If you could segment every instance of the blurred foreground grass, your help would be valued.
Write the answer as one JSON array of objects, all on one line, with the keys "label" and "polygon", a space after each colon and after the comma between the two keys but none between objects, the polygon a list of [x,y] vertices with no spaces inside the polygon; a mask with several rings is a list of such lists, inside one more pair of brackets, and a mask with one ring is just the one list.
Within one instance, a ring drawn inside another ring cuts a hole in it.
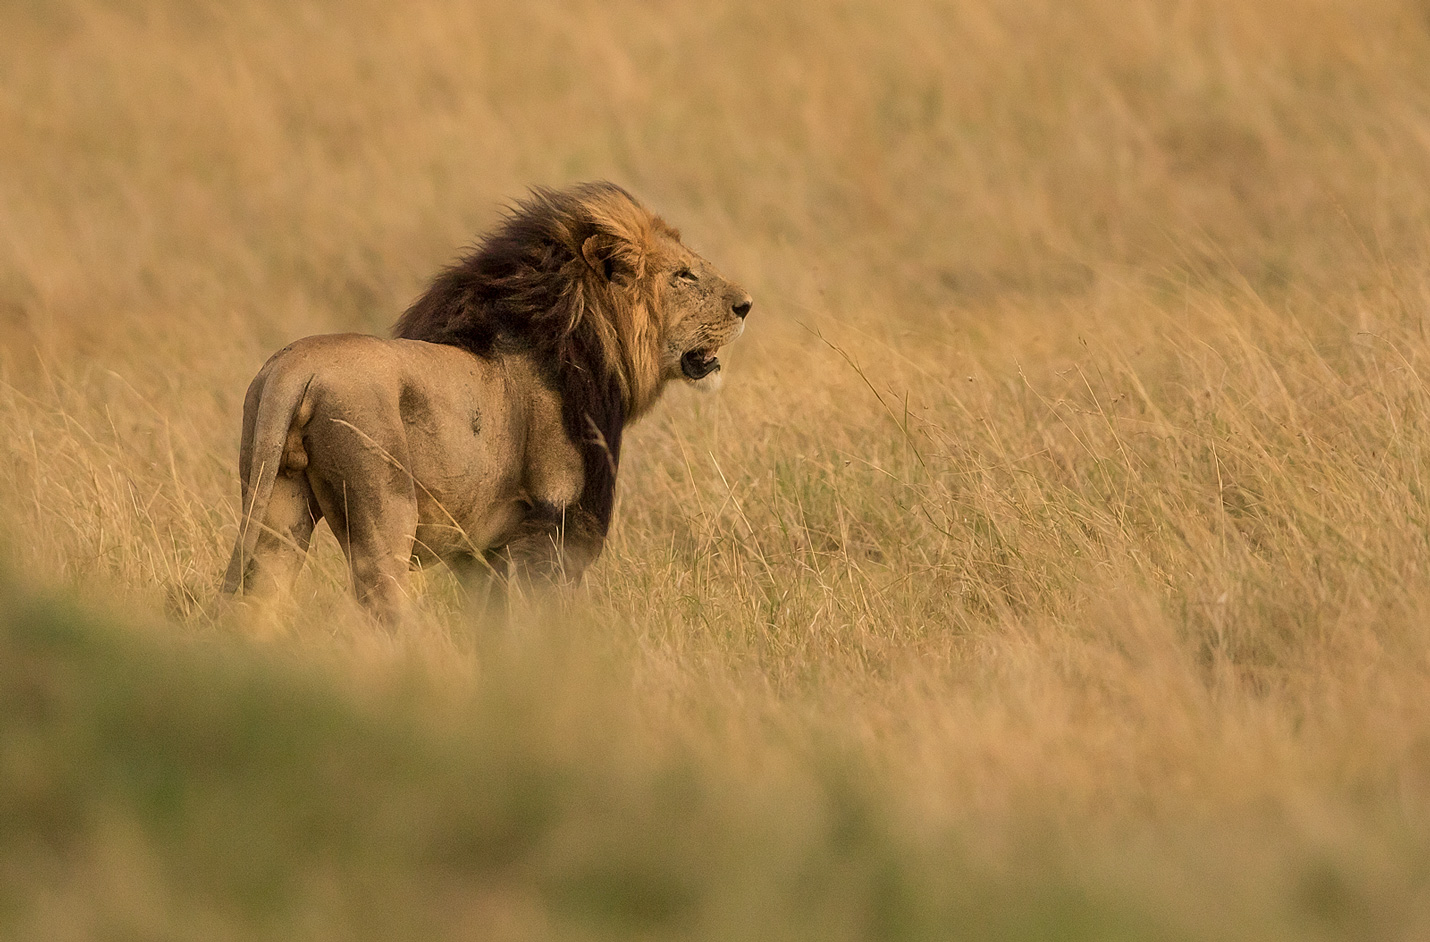
[{"label": "blurred foreground grass", "polygon": [[1047,860],[1023,874],[981,861],[951,831],[919,827],[881,793],[869,767],[816,725],[740,746],[740,762],[721,761],[719,737],[692,743],[690,727],[632,713],[629,695],[590,664],[611,658],[584,644],[579,656],[542,644],[489,657],[480,686],[437,696],[414,665],[389,671],[382,694],[344,692],[324,668],[220,640],[195,645],[112,623],[60,600],[23,594],[7,582],[0,597],[0,933],[24,939],[527,939],[674,938],[707,939],[1096,939],[1178,935],[1177,919],[1146,895],[1119,896],[1080,865],[1066,869]]}]

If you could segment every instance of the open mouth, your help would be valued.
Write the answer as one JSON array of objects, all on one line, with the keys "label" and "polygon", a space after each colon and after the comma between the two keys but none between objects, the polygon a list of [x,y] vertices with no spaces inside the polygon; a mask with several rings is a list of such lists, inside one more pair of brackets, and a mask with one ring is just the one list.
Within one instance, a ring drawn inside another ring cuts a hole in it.
[{"label": "open mouth", "polygon": [[688,351],[682,356],[680,361],[682,373],[691,380],[699,380],[721,368],[718,359],[714,354],[714,348],[702,348]]}]

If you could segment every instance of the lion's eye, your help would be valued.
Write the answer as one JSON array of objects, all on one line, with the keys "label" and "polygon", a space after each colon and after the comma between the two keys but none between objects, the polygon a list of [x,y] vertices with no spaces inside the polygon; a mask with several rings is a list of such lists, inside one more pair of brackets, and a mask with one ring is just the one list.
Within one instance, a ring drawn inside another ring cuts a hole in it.
[{"label": "lion's eye", "polygon": [[675,272],[675,278],[693,283],[698,282],[698,276],[688,268],[681,268]]}]

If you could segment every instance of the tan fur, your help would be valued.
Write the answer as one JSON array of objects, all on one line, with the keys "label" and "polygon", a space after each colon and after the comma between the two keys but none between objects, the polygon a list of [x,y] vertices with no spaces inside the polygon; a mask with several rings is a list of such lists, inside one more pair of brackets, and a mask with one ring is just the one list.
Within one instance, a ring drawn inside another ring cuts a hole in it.
[{"label": "tan fur", "polygon": [[[390,617],[403,607],[410,563],[443,560],[461,569],[480,559],[501,571],[511,564],[526,575],[574,578],[598,555],[607,528],[622,425],[649,409],[668,380],[682,376],[682,356],[701,358],[740,334],[750,299],[681,243],[678,233],[617,187],[595,183],[563,192],[538,191],[473,255],[443,275],[398,323],[398,340],[347,334],[306,337],[274,355],[256,376],[246,397],[240,459],[243,519],[225,579],[225,590],[270,590],[288,585],[304,562],[315,524],[325,518],[347,554],[357,596],[376,612]],[[518,300],[548,299],[522,310]]]}]

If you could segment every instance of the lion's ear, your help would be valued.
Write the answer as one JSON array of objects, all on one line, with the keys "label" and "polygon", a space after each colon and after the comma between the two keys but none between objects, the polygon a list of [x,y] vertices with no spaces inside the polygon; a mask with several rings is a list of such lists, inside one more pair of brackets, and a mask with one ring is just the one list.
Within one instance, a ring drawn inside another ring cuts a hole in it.
[{"label": "lion's ear", "polygon": [[581,247],[582,256],[593,271],[605,281],[625,284],[637,277],[639,260],[633,248],[617,237],[602,232],[585,239]]},{"label": "lion's ear", "polygon": [[614,246],[614,240],[608,236],[597,234],[589,237],[582,243],[582,254],[590,268],[606,281],[611,281],[615,273]]}]

